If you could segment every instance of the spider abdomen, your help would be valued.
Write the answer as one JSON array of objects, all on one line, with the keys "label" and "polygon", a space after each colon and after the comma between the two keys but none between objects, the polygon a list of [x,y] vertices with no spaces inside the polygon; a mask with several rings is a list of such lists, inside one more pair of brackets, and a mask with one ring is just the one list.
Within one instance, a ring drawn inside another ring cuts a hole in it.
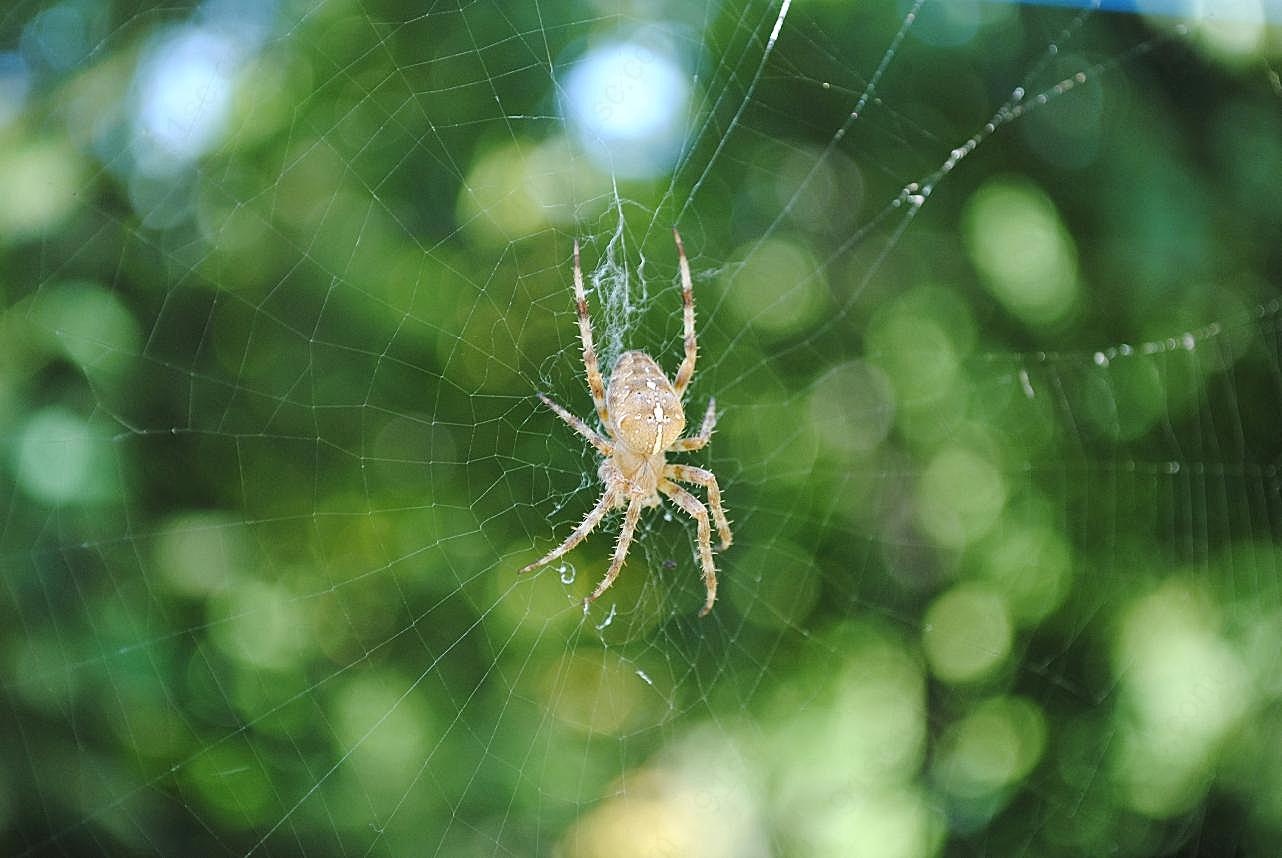
[{"label": "spider abdomen", "polygon": [[620,356],[612,369],[606,391],[607,408],[613,421],[612,434],[632,452],[644,456],[657,456],[679,438],[685,427],[684,410],[673,385],[653,358],[641,351],[627,351]]}]

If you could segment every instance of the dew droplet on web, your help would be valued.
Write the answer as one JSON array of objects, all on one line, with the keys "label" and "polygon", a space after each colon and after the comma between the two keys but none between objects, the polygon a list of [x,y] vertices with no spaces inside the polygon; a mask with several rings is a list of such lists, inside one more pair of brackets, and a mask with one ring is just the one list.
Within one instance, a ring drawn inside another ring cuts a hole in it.
[{"label": "dew droplet on web", "polygon": [[576,576],[576,571],[572,564],[566,563],[562,563],[558,569],[560,580],[562,583],[568,585],[574,583]]},{"label": "dew droplet on web", "polygon": [[[602,630],[611,625],[617,613],[617,604],[612,604],[609,612],[600,624],[595,625],[596,630]],[[585,612],[586,610],[586,602],[585,604]]]},{"label": "dew droplet on web", "polygon": [[1102,352],[1097,351],[1094,355],[1094,362],[1097,366],[1106,367],[1109,363],[1109,358]]},{"label": "dew droplet on web", "polygon": [[1035,391],[1031,383],[1030,378],[1026,369],[1021,368],[1018,374],[1022,389],[1025,395],[1029,400],[1035,398]]}]

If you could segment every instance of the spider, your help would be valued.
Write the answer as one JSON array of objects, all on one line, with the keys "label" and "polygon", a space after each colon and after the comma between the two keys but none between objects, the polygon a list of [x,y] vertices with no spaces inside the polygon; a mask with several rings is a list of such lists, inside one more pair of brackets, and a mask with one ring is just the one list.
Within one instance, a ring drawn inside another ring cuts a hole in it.
[{"label": "spider", "polygon": [[722,504],[719,486],[713,473],[702,468],[666,463],[666,453],[699,450],[708,444],[716,421],[715,398],[710,400],[698,435],[680,438],[686,424],[682,399],[694,373],[697,350],[690,269],[680,234],[674,229],[682,286],[685,357],[671,382],[655,360],[644,352],[635,350],[621,354],[610,373],[608,386],[602,379],[594,347],[577,241],[574,245],[574,282],[578,322],[587,382],[600,421],[609,437],[603,436],[541,392],[538,398],[604,456],[598,472],[605,488],[596,505],[564,542],[539,560],[519,570],[524,574],[559,558],[585,539],[612,508],[627,508],[612,561],[602,581],[584,601],[584,608],[603,594],[617,578],[627,555],[642,509],[659,505],[661,492],[695,520],[707,599],[698,616],[706,616],[714,604],[718,582],[713,561],[708,508],[676,482],[705,486],[723,551],[732,544],[732,534]]}]

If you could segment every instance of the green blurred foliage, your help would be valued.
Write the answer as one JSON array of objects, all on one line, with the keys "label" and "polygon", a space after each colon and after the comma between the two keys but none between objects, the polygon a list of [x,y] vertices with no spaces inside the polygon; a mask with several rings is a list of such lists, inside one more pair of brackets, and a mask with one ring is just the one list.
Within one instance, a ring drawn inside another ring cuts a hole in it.
[{"label": "green blurred foliage", "polygon": [[[980,3],[926,3],[898,43],[907,4],[797,4],[763,65],[775,7],[571,2],[448,6],[284,0],[278,4],[22,3],[0,12],[0,657],[6,729],[0,730],[0,850],[7,854],[882,855],[1266,855],[1282,833],[1278,429],[1282,142],[1276,29]],[[603,355],[641,347],[675,369],[681,336],[672,223],[681,228],[695,273],[701,355],[689,411],[716,397],[721,422],[701,462],[717,472],[736,526],[714,614],[702,620],[689,521],[648,511],[622,578],[589,613],[579,607],[608,561],[616,518],[568,557],[527,580],[514,571],[563,539],[598,494],[595,453],[536,403],[539,390],[588,415],[570,294],[570,242],[580,238]],[[592,161],[562,116],[565,76],[594,47],[661,24],[694,85],[688,137],[671,174],[631,179]],[[223,105],[203,150],[185,153],[200,124],[143,126],[150,64],[190,33],[232,33],[214,55],[204,105]]]}]

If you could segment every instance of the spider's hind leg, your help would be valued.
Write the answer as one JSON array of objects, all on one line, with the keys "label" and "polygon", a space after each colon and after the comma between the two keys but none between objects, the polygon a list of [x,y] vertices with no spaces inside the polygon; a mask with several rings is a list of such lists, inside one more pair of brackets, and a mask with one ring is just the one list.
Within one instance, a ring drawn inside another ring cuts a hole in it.
[{"label": "spider's hind leg", "polygon": [[716,421],[716,415],[715,398],[710,398],[703,422],[698,434],[675,441],[669,449],[673,452],[697,451],[709,443]]},{"label": "spider's hind leg", "polygon": [[598,416],[603,426],[609,426],[608,411],[605,396],[605,387],[594,346],[590,320],[580,261],[579,243],[577,238],[574,243],[574,279],[576,306],[587,381]]},{"label": "spider's hind leg", "polygon": [[610,456],[613,452],[613,447],[606,439],[578,418],[543,393],[539,393],[538,398],[574,430],[591,442],[596,449],[604,456]]},{"label": "spider's hind leg", "polygon": [[682,285],[684,343],[684,357],[673,382],[674,388],[678,397],[683,397],[686,388],[692,379],[695,368],[697,353],[697,346],[692,291],[692,281],[688,262],[680,234],[674,226],[673,233],[678,252],[678,259]]}]

